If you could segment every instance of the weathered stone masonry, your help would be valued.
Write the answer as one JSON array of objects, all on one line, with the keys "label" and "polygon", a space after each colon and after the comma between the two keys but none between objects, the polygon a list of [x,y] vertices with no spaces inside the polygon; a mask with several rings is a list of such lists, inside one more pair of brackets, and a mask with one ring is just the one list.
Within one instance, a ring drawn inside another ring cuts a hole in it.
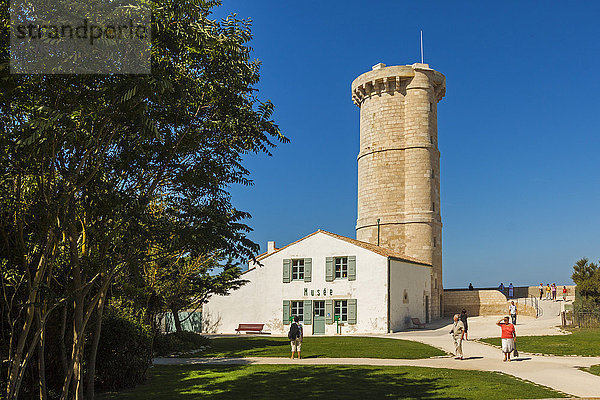
[{"label": "weathered stone masonry", "polygon": [[423,64],[417,63],[412,65],[387,67],[383,64],[378,64],[370,71],[359,76],[352,82],[352,95],[354,103],[360,108],[360,150],[358,156],[358,200],[357,239],[394,250],[432,265],[430,315],[438,317],[443,315],[442,296],[442,225],[440,211],[440,155],[437,145],[437,103],[445,96],[445,76]]}]

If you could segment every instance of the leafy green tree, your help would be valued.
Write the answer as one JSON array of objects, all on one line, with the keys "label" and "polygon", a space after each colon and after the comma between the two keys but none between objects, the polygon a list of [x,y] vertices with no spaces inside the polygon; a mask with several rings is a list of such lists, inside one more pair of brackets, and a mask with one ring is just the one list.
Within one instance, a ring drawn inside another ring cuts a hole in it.
[{"label": "leafy green tree", "polygon": [[[236,258],[249,258],[259,247],[247,238],[250,228],[242,222],[250,215],[233,207],[228,190],[230,184],[251,184],[241,158],[249,152],[269,152],[276,141],[287,142],[272,119],[273,105],[258,99],[254,85],[259,81],[259,62],[250,59],[250,22],[231,17],[218,22],[210,19],[211,9],[221,3],[217,1],[175,0],[152,2],[152,75],[9,75],[8,0],[0,0],[0,201],[0,261],[4,263],[2,278],[2,329],[8,329],[11,343],[2,358],[8,359],[7,399],[18,398],[26,370],[38,373],[39,398],[47,398],[44,355],[54,350],[44,347],[47,320],[62,308],[64,314],[62,332],[69,332],[61,398],[84,398],[84,363],[88,366],[87,397],[94,398],[94,352],[84,361],[84,339],[95,317],[93,348],[101,332],[101,315],[112,283],[119,274],[140,271],[154,245],[195,257],[220,251]],[[160,200],[164,205],[165,215],[154,215],[151,205]],[[30,362],[37,353],[38,362],[34,370]]]},{"label": "leafy green tree", "polygon": [[[174,257],[155,264],[146,270],[145,281],[147,286],[157,297],[163,305],[163,311],[170,311],[173,316],[176,332],[182,332],[182,324],[185,320],[180,319],[179,312],[185,310],[198,311],[211,294],[225,295],[248,282],[240,278],[241,268],[230,259],[225,264],[221,264],[222,256],[217,253],[209,256],[201,255],[195,258],[187,257]],[[189,314],[186,319],[193,315]]]},{"label": "leafy green tree", "polygon": [[572,281],[577,285],[577,292],[587,300],[600,304],[600,269],[598,264],[591,262],[586,258],[581,258],[573,267]]}]

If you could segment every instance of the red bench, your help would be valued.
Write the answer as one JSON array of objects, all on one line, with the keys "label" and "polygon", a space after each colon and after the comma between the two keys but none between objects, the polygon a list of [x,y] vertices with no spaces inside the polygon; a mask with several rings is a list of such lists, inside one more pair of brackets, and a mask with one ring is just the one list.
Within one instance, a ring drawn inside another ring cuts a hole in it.
[{"label": "red bench", "polygon": [[251,332],[260,333],[264,333],[262,332],[264,325],[265,324],[239,324],[237,329],[235,329],[236,333],[238,334],[244,331],[247,333]]},{"label": "red bench", "polygon": [[420,318],[411,318],[412,324],[419,328],[425,328],[425,323],[421,323],[419,319]]}]

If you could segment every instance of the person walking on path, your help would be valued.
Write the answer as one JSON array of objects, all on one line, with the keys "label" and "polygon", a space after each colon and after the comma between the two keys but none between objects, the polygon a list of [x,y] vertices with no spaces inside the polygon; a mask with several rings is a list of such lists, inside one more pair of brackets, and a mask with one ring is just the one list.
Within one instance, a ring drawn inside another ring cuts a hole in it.
[{"label": "person walking on path", "polygon": [[546,300],[550,300],[551,298],[551,288],[549,282],[546,286]]},{"label": "person walking on path", "polygon": [[553,283],[552,286],[551,291],[552,289],[552,300],[555,301],[557,300],[557,287],[555,283]]},{"label": "person walking on path", "polygon": [[499,291],[503,294],[505,294],[505,287],[503,283],[501,282],[498,289],[499,289]]},{"label": "person walking on path", "polygon": [[514,296],[514,287],[512,283],[512,281],[509,285],[508,290],[509,294],[509,298],[513,298]]},{"label": "person walking on path", "polygon": [[563,297],[563,301],[566,302],[567,290],[566,286],[563,286],[563,291],[562,289]]},{"label": "person walking on path", "polygon": [[517,311],[517,306],[516,306],[514,301],[512,301],[510,306],[509,307],[509,313],[511,317],[513,326],[514,325],[516,325]]},{"label": "person walking on path", "polygon": [[497,322],[497,326],[501,327],[502,332],[501,336],[502,346],[502,351],[504,354],[504,361],[510,361],[510,353],[515,350],[516,331],[514,325],[509,322],[509,317],[507,316]]},{"label": "person walking on path", "polygon": [[301,359],[301,348],[303,337],[303,330],[302,326],[299,321],[299,317],[294,315],[294,322],[291,324],[288,336],[291,342],[291,359],[294,360],[294,354],[297,350],[298,359]]},{"label": "person walking on path", "polygon": [[462,360],[463,358],[462,343],[464,336],[465,331],[463,322],[460,319],[459,314],[455,314],[453,318],[454,321],[452,329],[450,333],[453,337],[455,349],[455,359],[459,359]]},{"label": "person walking on path", "polygon": [[464,326],[464,340],[468,341],[468,328],[467,313],[466,309],[463,309],[460,315],[460,319]]},{"label": "person walking on path", "polygon": [[539,290],[540,296],[539,300],[541,301],[543,298],[544,291],[544,287],[542,283],[540,283]]}]

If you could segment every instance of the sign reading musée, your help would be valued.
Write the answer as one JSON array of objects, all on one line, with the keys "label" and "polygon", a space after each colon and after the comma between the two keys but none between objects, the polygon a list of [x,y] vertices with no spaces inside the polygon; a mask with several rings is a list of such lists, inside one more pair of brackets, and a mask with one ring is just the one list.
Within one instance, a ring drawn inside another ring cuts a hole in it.
[{"label": "sign reading mus\u00e9e", "polygon": [[382,333],[404,329],[411,317],[426,319],[430,295],[431,269],[430,265],[405,259],[383,248],[320,230],[287,246],[259,255],[242,277],[249,283],[225,296],[213,296],[203,308],[203,330],[207,333],[234,333],[239,324],[264,324],[263,331],[282,335],[287,333],[290,321],[297,315],[304,326],[304,335],[337,334],[342,324],[341,334]]}]

